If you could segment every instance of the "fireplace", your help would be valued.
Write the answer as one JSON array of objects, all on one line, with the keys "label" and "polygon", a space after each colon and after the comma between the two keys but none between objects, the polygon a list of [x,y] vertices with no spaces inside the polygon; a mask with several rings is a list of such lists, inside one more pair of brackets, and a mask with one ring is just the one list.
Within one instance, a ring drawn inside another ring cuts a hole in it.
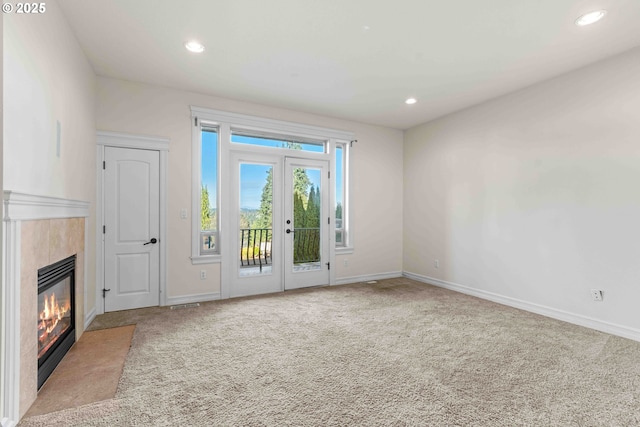
[{"label": "fireplace", "polygon": [[74,310],[75,272],[76,254],[65,259],[38,270],[38,325],[37,329],[38,337],[38,389],[40,389],[75,341],[75,315]]}]

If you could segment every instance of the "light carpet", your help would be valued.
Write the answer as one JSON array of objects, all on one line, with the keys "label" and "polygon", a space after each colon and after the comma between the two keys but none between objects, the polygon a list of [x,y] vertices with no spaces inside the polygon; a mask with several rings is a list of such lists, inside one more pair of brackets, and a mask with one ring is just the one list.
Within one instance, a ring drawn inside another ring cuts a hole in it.
[{"label": "light carpet", "polygon": [[[21,426],[176,426],[544,426],[640,426],[640,343],[635,342],[402,278],[382,281],[377,284],[360,284],[287,292],[266,296],[218,301],[183,310],[157,309],[131,313],[138,323],[115,398],[77,408],[24,419]],[[126,322],[126,313],[112,318],[113,323]]]}]

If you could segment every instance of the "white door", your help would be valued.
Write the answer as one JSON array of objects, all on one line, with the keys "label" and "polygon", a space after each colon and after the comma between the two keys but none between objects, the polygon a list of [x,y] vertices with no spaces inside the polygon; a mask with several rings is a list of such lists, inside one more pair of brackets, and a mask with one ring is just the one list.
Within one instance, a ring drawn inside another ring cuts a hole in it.
[{"label": "white door", "polygon": [[278,155],[247,153],[232,154],[232,181],[236,191],[232,192],[232,210],[231,219],[233,234],[233,264],[230,297],[270,293],[283,290],[282,275],[282,183],[282,157]]},{"label": "white door", "polygon": [[285,254],[284,279],[285,289],[289,289],[325,285],[329,284],[329,243],[328,238],[331,226],[329,222],[329,193],[328,162],[324,161],[293,158],[287,158],[285,162],[285,189],[284,193],[285,239],[284,244]]},{"label": "white door", "polygon": [[160,187],[159,172],[159,151],[109,147],[105,147],[104,194],[104,263],[105,275],[103,295],[105,312],[159,305],[159,244],[159,192]]},{"label": "white door", "polygon": [[328,222],[328,162],[284,157],[279,155],[245,152],[238,152],[231,155],[232,192],[231,228],[233,237],[232,249],[233,257],[230,290],[230,297],[262,294],[303,287],[329,284],[329,248],[328,239],[330,228]]}]

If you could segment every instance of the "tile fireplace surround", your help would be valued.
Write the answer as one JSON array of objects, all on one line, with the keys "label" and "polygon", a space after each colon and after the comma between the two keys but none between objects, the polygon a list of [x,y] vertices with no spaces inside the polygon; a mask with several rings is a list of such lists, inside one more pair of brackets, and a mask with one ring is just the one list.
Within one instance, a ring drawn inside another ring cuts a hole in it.
[{"label": "tile fireplace surround", "polygon": [[85,304],[86,268],[85,248],[87,244],[88,229],[89,203],[80,201],[38,196],[20,193],[4,191],[4,272],[0,312],[4,347],[1,354],[2,368],[0,424],[4,426],[14,426],[35,400],[37,395],[37,269],[77,254],[75,280],[76,342],[84,330],[85,323],[95,317],[95,310],[87,313],[84,307],[94,307],[93,303]]}]

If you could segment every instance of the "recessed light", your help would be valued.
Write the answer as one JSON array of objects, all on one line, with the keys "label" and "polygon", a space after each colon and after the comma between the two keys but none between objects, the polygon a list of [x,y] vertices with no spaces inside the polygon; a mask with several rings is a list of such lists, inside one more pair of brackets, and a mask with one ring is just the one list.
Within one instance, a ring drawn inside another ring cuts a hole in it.
[{"label": "recessed light", "polygon": [[185,44],[185,48],[191,52],[196,53],[201,53],[205,50],[204,46],[200,43],[196,41],[190,41],[186,43]]},{"label": "recessed light", "polygon": [[605,10],[599,10],[591,12],[582,15],[576,19],[575,24],[579,26],[584,26],[592,24],[602,19],[606,15],[607,11]]},{"label": "recessed light", "polygon": [[411,97],[405,100],[405,102],[406,104],[411,105],[416,103],[418,99]]}]

